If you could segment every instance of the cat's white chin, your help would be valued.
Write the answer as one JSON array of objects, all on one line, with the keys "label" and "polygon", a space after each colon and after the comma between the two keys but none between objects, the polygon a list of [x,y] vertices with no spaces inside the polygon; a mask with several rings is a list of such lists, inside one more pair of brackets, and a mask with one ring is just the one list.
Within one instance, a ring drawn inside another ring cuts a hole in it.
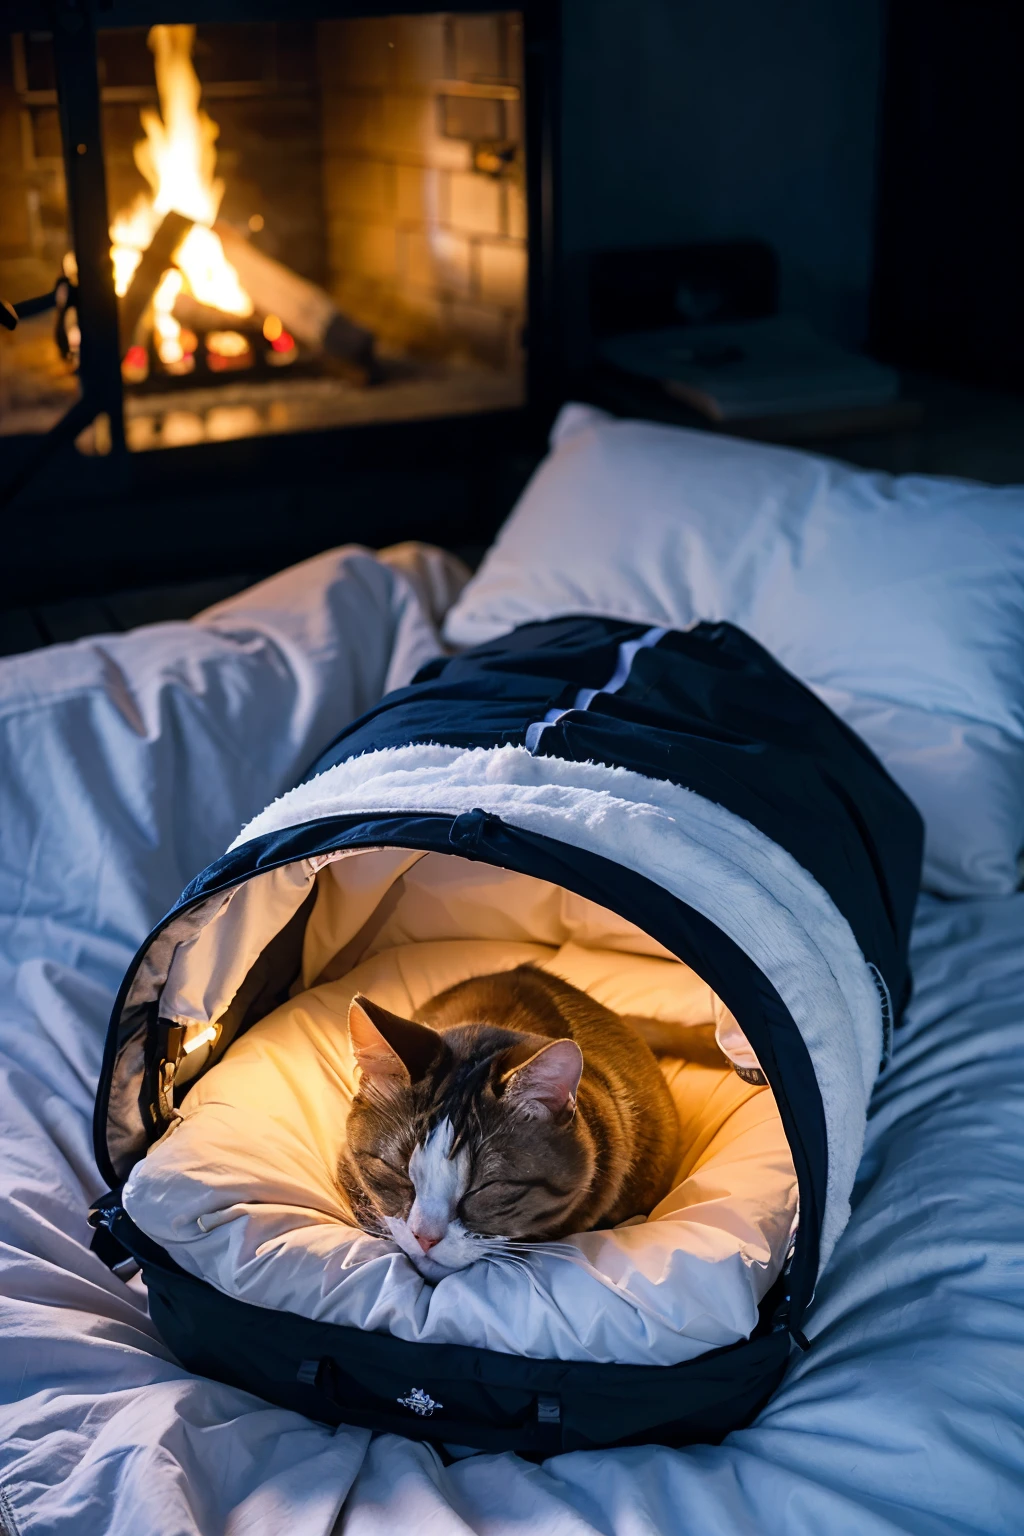
[{"label": "cat's white chin", "polygon": [[467,1267],[487,1254],[481,1252],[480,1240],[468,1233],[459,1221],[451,1222],[443,1238],[428,1252],[424,1252],[407,1224],[404,1220],[388,1217],[386,1223],[393,1239],[424,1279],[435,1283]]}]

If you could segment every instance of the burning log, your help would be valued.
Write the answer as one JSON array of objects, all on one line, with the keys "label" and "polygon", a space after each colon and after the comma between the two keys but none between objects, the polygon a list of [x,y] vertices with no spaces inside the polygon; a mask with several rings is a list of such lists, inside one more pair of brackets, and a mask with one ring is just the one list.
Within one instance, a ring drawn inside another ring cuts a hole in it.
[{"label": "burning log", "polygon": [[134,341],[137,327],[151,301],[165,271],[174,266],[176,254],[193,226],[193,221],[172,210],[166,215],[143,254],[127,290],[119,303],[119,331],[122,357]]},{"label": "burning log", "polygon": [[213,330],[233,329],[256,335],[261,334],[261,321],[254,316],[242,317],[200,302],[186,291],[182,291],[175,299],[173,310],[174,317],[183,325],[200,334]]},{"label": "burning log", "polygon": [[374,363],[374,335],[343,315],[324,290],[261,252],[232,225],[219,221],[214,227],[226,255],[260,315],[276,315],[285,327],[299,342],[322,351],[367,382],[372,378]]}]

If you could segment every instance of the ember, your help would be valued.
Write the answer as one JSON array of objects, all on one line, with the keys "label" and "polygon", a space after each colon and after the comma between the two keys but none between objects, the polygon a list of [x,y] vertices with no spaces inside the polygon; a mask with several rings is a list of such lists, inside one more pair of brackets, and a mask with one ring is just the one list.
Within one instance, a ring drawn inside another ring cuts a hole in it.
[{"label": "ember", "polygon": [[253,354],[248,338],[236,330],[210,331],[205,340],[208,367],[214,372],[232,371],[250,367],[253,363]]}]

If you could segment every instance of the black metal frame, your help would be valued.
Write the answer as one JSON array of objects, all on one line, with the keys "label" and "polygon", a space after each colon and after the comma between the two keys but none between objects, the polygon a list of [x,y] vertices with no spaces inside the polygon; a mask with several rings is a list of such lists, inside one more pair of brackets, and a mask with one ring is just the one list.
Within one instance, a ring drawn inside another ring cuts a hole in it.
[{"label": "black metal frame", "polygon": [[[477,0],[297,0],[205,0],[14,0],[5,17],[5,30],[52,30],[66,177],[71,242],[78,263],[78,322],[81,333],[80,398],[48,435],[28,440],[13,474],[0,474],[0,499],[25,501],[107,497],[138,498],[188,485],[201,470],[207,486],[235,489],[247,478],[260,485],[299,450],[306,473],[329,466],[335,475],[349,463],[361,470],[421,462],[428,441],[450,453],[493,453],[497,441],[537,442],[559,401],[562,360],[557,283],[559,264],[557,218],[559,43],[559,0],[500,0],[491,8],[521,11],[524,25],[528,238],[527,402],[524,410],[493,413],[490,417],[441,418],[431,423],[380,423],[133,454],[125,448],[117,308],[110,257],[97,59],[97,31],[162,22],[263,22],[301,19],[480,10]],[[109,454],[87,458],[66,456],[68,443],[101,413],[109,419]]]}]

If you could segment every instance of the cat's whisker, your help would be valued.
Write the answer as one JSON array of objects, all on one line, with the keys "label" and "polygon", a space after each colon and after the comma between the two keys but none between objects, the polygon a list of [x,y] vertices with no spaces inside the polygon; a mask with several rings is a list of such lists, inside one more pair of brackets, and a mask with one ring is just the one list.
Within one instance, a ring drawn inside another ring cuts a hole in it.
[{"label": "cat's whisker", "polygon": [[494,1262],[504,1265],[519,1272],[524,1274],[529,1278],[533,1278],[530,1268],[523,1260],[510,1255],[504,1255],[500,1257],[495,1256]]},{"label": "cat's whisker", "polygon": [[353,1221],[348,1224],[355,1230],[366,1236],[386,1240],[392,1240],[392,1234],[383,1225],[375,1226],[362,1222]]},{"label": "cat's whisker", "polygon": [[477,1249],[478,1256],[482,1258],[487,1258],[496,1260],[508,1257],[510,1258],[514,1256],[506,1249],[500,1246],[487,1244],[481,1244]]},{"label": "cat's whisker", "polygon": [[530,1264],[524,1256],[501,1249],[497,1249],[480,1255],[494,1264],[514,1270],[532,1279],[532,1272]]},{"label": "cat's whisker", "polygon": [[573,1245],[568,1243],[539,1241],[535,1242],[509,1240],[509,1246],[511,1250],[528,1254],[532,1253],[566,1257],[579,1256],[579,1250]]},{"label": "cat's whisker", "polygon": [[498,1135],[502,1128],[500,1125],[480,1139],[477,1144],[478,1149],[486,1145]]},{"label": "cat's whisker", "polygon": [[503,1260],[518,1263],[519,1267],[529,1270],[528,1260],[533,1256],[558,1258],[587,1267],[587,1261],[577,1248],[568,1243],[518,1240],[504,1237],[481,1240],[474,1238],[474,1242],[480,1241],[480,1256],[489,1258],[496,1262]]},{"label": "cat's whisker", "polygon": [[590,1271],[592,1266],[583,1253],[573,1245],[566,1243],[537,1244],[523,1243],[517,1245],[511,1250],[505,1250],[510,1258],[514,1256],[528,1258],[531,1254],[563,1260]]},{"label": "cat's whisker", "polygon": [[559,1240],[550,1240],[539,1238],[535,1239],[525,1238],[517,1239],[509,1237],[504,1237],[497,1240],[511,1246],[535,1249],[542,1248],[569,1247],[573,1245]]}]

